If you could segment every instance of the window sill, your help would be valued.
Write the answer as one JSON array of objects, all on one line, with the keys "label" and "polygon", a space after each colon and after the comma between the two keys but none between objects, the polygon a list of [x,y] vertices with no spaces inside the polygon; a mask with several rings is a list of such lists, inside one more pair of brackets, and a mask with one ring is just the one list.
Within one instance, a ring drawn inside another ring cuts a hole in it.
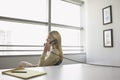
[{"label": "window sill", "polygon": [[[27,54],[23,55],[0,55],[0,57],[19,57],[32,56],[41,56],[41,54],[32,54],[28,55],[30,54]],[[85,53],[64,53],[64,55],[85,55],[87,53],[83,52]]]}]

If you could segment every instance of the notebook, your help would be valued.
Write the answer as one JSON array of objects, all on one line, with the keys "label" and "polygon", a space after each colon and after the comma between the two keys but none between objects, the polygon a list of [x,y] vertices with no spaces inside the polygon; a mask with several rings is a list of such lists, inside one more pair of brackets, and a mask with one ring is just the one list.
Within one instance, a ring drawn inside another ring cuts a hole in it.
[{"label": "notebook", "polygon": [[34,77],[41,76],[47,74],[46,72],[34,71],[34,70],[20,69],[16,69],[12,70],[4,71],[1,73],[4,74],[16,77],[24,79],[29,79]]}]

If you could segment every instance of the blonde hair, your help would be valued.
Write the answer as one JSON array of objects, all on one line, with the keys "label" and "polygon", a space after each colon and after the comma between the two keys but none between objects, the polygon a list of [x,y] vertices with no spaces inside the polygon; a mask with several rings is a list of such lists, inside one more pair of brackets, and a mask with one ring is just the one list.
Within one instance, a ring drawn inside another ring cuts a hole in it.
[{"label": "blonde hair", "polygon": [[57,44],[55,45],[57,49],[58,49],[60,53],[59,54],[61,60],[63,60],[63,54],[61,41],[61,36],[58,31],[51,31],[49,34],[54,38],[52,39],[56,39],[57,40]]}]

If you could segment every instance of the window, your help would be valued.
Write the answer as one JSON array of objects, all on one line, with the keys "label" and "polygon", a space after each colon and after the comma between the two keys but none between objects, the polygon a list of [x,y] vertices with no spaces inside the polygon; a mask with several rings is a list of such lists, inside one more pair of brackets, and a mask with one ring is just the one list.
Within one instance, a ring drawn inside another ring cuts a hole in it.
[{"label": "window", "polygon": [[48,5],[48,0],[0,0],[0,16],[3,16],[16,18],[25,19],[39,21],[47,21],[48,19],[48,15],[47,17],[48,13],[48,8],[47,3]]},{"label": "window", "polygon": [[48,0],[0,0],[0,55],[32,55],[41,54],[41,52],[43,49],[43,44],[46,40],[46,38],[48,34],[48,24],[47,26],[48,18]]},{"label": "window", "polygon": [[68,27],[68,29],[66,28],[52,27],[52,30],[56,30],[60,32],[62,39],[63,52],[66,54],[67,53],[68,54],[73,53],[71,54],[75,53],[79,53],[83,52],[83,45],[79,43],[82,42],[80,39],[82,36],[80,34],[80,30],[73,29],[69,29]]},{"label": "window", "polygon": [[[81,18],[80,15],[80,8],[81,10],[80,6],[70,3],[60,0],[52,0],[52,5],[51,12],[52,10],[51,14],[52,12],[51,17],[51,21],[52,23],[51,30],[55,30],[59,31],[62,37],[63,52],[66,53],[79,53],[83,52],[83,43],[81,39],[82,38],[81,33],[82,29],[80,29],[80,21],[81,23],[80,18]],[[54,25],[55,24],[57,25]]]},{"label": "window", "polygon": [[[80,23],[81,17],[80,18],[81,12],[81,7],[77,5],[63,1],[64,0],[51,0],[51,6],[50,8],[49,1],[49,0],[5,0],[1,0],[0,3],[0,55],[37,55],[42,53],[43,49],[43,43],[45,42],[49,32],[49,30],[55,30],[59,31],[62,37],[62,43],[63,51],[66,55],[66,53],[71,54],[76,53],[80,53],[84,52],[83,39],[83,33],[82,35],[83,30],[81,27]],[[48,11],[51,10],[50,12]],[[51,11],[51,16],[50,14]]]},{"label": "window", "polygon": [[52,23],[55,23],[67,25],[80,27],[80,6],[73,4],[60,0],[52,0],[52,8],[51,6],[52,13],[51,11],[52,15],[51,13],[51,19]]},{"label": "window", "polygon": [[[43,50],[43,44],[46,40],[46,38],[48,34],[48,27],[44,25],[36,25],[30,24],[18,23],[10,22],[0,21],[0,45],[5,45],[3,46],[5,47],[1,46],[0,48],[1,48],[0,50],[10,50],[10,52],[0,52],[0,54],[7,55],[5,54],[9,55],[7,54],[11,55],[18,55],[22,54],[20,55],[27,54],[38,54],[38,51],[32,52],[35,50]],[[13,45],[11,46],[8,45]],[[41,53],[40,51],[39,54]],[[8,46],[5,46],[6,45]],[[29,46],[26,46],[27,45]],[[14,51],[14,54],[13,53]]]}]

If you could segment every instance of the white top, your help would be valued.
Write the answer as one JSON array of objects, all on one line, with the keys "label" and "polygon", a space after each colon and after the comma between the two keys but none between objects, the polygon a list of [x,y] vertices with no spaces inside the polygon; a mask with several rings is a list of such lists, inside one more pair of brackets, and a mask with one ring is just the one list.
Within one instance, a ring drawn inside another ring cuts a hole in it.
[{"label": "white top", "polygon": [[60,60],[59,51],[58,49],[52,49],[54,50],[50,51],[50,53],[45,53],[47,54],[43,53],[41,56],[39,66],[53,66],[54,65]]}]

